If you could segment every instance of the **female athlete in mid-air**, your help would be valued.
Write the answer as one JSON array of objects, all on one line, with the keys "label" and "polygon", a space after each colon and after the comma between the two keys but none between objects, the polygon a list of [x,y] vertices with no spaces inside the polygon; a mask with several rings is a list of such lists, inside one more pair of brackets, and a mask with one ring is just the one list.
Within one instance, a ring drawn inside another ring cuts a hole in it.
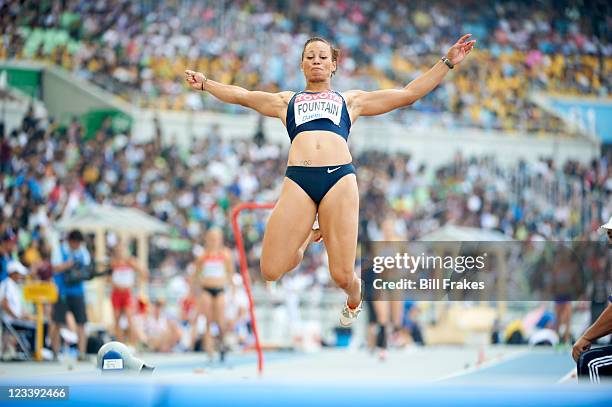
[{"label": "female athlete in mid-air", "polygon": [[[471,34],[466,34],[459,39],[433,67],[403,88],[373,91],[351,90],[342,94],[331,89],[331,78],[337,69],[338,52],[327,40],[316,37],[309,39],[304,45],[300,67],[306,79],[306,89],[296,93],[287,91],[276,93],[247,90],[237,86],[223,84],[207,78],[203,73],[185,70],[185,79],[193,89],[208,92],[223,102],[245,106],[267,116],[279,118],[286,127],[291,143],[287,168],[279,199],[269,219],[264,235],[260,264],[263,277],[267,280],[274,281],[295,268],[301,261],[308,243],[322,238],[328,254],[330,274],[337,285],[345,291],[348,297],[340,316],[340,323],[348,327],[361,312],[361,283],[354,271],[357,243],[359,198],[355,173],[347,143],[351,126],[358,117],[379,115],[412,104],[438,86],[449,70],[462,61],[473,48],[476,40],[467,41]],[[311,229],[317,214],[320,230]]]}]

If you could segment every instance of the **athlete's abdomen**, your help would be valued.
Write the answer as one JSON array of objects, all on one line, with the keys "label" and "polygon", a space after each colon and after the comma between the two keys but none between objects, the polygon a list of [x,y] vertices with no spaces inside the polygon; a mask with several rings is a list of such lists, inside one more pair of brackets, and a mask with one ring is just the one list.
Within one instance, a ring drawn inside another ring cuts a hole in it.
[{"label": "athlete's abdomen", "polygon": [[306,131],[298,134],[294,139],[289,150],[288,166],[322,166],[351,163],[352,159],[347,143],[344,138],[335,133],[327,131]]}]

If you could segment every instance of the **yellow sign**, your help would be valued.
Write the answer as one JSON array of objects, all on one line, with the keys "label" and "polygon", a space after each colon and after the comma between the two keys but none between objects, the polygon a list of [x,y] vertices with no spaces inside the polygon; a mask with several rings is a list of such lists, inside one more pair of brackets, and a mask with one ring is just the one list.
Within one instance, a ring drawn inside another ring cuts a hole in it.
[{"label": "yellow sign", "polygon": [[30,302],[51,303],[56,303],[58,295],[57,288],[55,284],[51,282],[41,281],[36,281],[34,282],[29,282],[24,285],[24,294],[25,300]]},{"label": "yellow sign", "polygon": [[54,283],[45,281],[31,281],[24,284],[24,296],[26,301],[32,302],[36,303],[37,315],[37,325],[35,353],[35,360],[40,361],[42,360],[43,330],[44,316],[43,303],[56,303],[58,296],[57,286]]}]

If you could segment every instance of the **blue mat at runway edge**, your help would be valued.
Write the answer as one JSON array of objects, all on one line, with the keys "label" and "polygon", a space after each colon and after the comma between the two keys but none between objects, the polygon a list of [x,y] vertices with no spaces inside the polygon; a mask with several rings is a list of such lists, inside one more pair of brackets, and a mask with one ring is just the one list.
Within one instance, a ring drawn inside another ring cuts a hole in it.
[{"label": "blue mat at runway edge", "polygon": [[[404,387],[394,386],[382,387],[358,385],[354,387],[306,386],[279,384],[271,382],[238,381],[219,383],[186,384],[182,385],[162,385],[140,381],[129,383],[115,381],[109,382],[104,380],[97,383],[62,383],[70,386],[70,401],[21,401],[9,405],[30,406],[85,406],[104,407],[108,406],[155,407],[216,405],[283,406],[302,406],[347,404],[358,406],[376,406],[382,403],[386,406],[424,405],[447,406],[518,406],[524,407],[545,405],[550,407],[575,406],[608,407],[612,405],[612,385],[597,386],[583,385],[530,387],[526,386],[501,387],[463,386],[436,386]],[[43,384],[41,381],[20,381],[12,385]],[[59,380],[45,380],[44,384],[60,385]],[[0,385],[7,385],[8,381],[1,381]]]}]

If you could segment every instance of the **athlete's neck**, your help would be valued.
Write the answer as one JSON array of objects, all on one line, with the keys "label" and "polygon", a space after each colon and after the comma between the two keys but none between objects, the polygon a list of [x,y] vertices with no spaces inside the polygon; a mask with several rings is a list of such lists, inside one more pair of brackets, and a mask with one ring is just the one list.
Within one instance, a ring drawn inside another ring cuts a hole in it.
[{"label": "athlete's neck", "polygon": [[304,91],[309,92],[322,92],[331,90],[331,88],[330,83],[307,83],[307,85]]}]

